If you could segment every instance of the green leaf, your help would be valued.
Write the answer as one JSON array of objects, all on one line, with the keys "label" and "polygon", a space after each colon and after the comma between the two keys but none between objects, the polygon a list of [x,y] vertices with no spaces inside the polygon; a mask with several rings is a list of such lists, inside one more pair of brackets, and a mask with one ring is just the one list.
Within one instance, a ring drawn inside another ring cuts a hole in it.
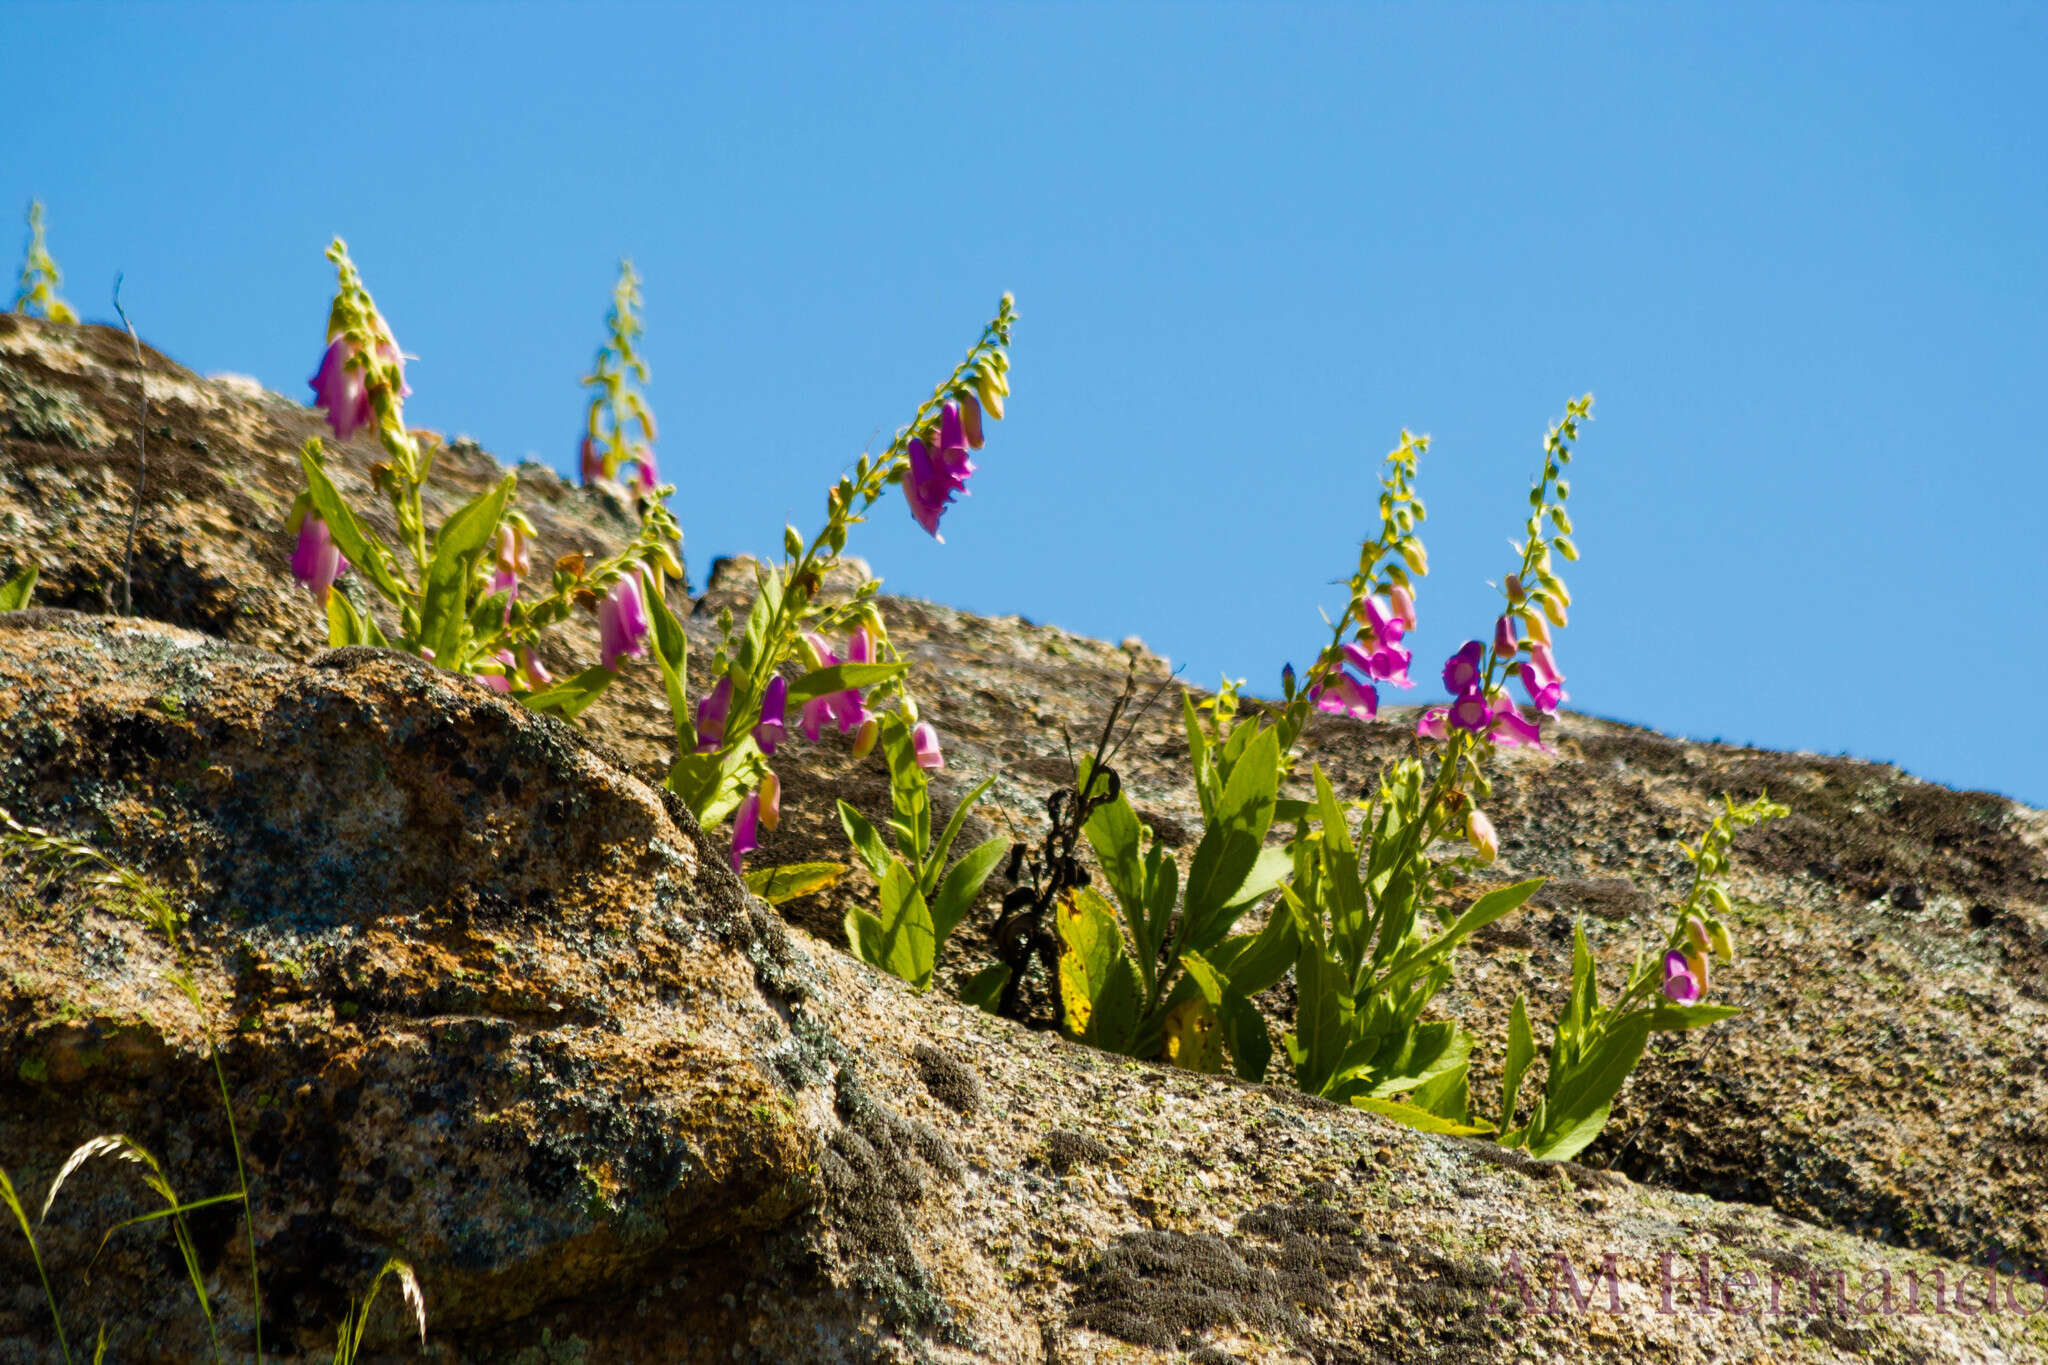
[{"label": "green leaf", "polygon": [[966,1003],[973,1005],[990,1014],[996,1014],[1004,990],[1012,972],[1007,963],[998,962],[975,974],[963,987],[960,998]]},{"label": "green leaf", "polygon": [[1197,953],[1221,940],[1230,924],[1224,912],[1244,885],[1258,859],[1271,822],[1279,776],[1279,753],[1276,737],[1268,730],[1250,742],[1232,771],[1193,858],[1188,876],[1180,943]]},{"label": "green leaf", "polygon": [[1181,959],[1182,965],[1216,1013],[1237,1075],[1254,1082],[1263,1080],[1272,1052],[1270,1033],[1263,1016],[1231,979],[1199,954],[1186,954]]},{"label": "green leaf", "polygon": [[759,868],[747,872],[744,879],[749,891],[776,906],[827,888],[839,880],[848,870],[845,865],[831,862],[807,862]]},{"label": "green leaf", "polygon": [[1009,852],[1009,842],[1000,836],[995,836],[972,849],[955,864],[942,881],[931,904],[931,911],[937,943],[941,946],[973,906],[988,879]]},{"label": "green leaf", "polygon": [[314,453],[318,449],[317,438],[300,451],[301,466],[308,480],[308,490],[315,510],[326,524],[334,541],[351,564],[361,569],[394,605],[405,605],[409,592],[391,572],[389,550],[358,522],[352,510],[340,495]]},{"label": "green leaf", "polygon": [[1415,1090],[1409,1098],[1410,1103],[1438,1116],[1461,1124],[1469,1122],[1469,1061],[1441,1073]]},{"label": "green leaf", "polygon": [[805,673],[789,684],[786,701],[793,708],[817,697],[854,689],[865,689],[903,675],[909,668],[909,663],[900,661],[884,663],[843,663]]},{"label": "green leaf", "polygon": [[1293,917],[1284,906],[1276,906],[1267,923],[1258,933],[1233,936],[1206,955],[1227,978],[1233,988],[1248,997],[1256,996],[1279,982],[1295,964],[1300,952],[1300,936]]},{"label": "green leaf", "polygon": [[337,589],[330,589],[326,606],[330,646],[365,645],[388,647],[388,641],[370,618],[358,612],[345,595]]},{"label": "green leaf", "polygon": [[1546,879],[1536,878],[1519,884],[1497,889],[1482,896],[1452,923],[1430,940],[1398,957],[1376,984],[1376,988],[1383,991],[1403,983],[1449,951],[1470,934],[1521,907]]},{"label": "green leaf", "polygon": [[751,675],[763,660],[769,643],[768,634],[772,622],[780,611],[783,595],[783,585],[778,572],[773,566],[763,565],[757,568],[757,591],[750,608],[735,660],[742,672]]},{"label": "green leaf", "polygon": [[1524,997],[1518,995],[1512,1005],[1506,1054],[1503,1068],[1500,1125],[1505,1130],[1512,1122],[1522,1080],[1535,1056],[1535,1044]]},{"label": "green leaf", "polygon": [[903,979],[920,991],[928,988],[933,967],[935,943],[931,919],[924,899],[917,890],[915,877],[900,860],[892,860],[886,875],[881,879],[879,916],[856,910],[849,917],[850,938],[856,953],[865,961]]},{"label": "green leaf", "polygon": [[[1122,795],[1094,809],[1082,829],[1125,916],[1135,931],[1146,917],[1148,881],[1142,855],[1142,827],[1128,799]],[[1081,761],[1080,783],[1085,786],[1089,776],[1089,758]]]},{"label": "green leaf", "polygon": [[838,800],[837,807],[839,817],[850,843],[865,863],[878,884],[887,876],[891,863],[895,860],[880,834],[866,817],[844,800]]},{"label": "green leaf", "polygon": [[33,562],[0,588],[0,612],[24,610],[30,606],[34,589],[39,578],[39,566]]},{"label": "green leaf", "polygon": [[[1310,1093],[1324,1095],[1336,1076],[1339,1061],[1352,1040],[1354,1012],[1345,971],[1309,933],[1301,933],[1301,953],[1296,965],[1297,999],[1295,1030],[1289,1036],[1289,1049],[1295,1061],[1298,1087]],[[1292,892],[1282,892],[1292,901]]]},{"label": "green leaf", "polygon": [[468,594],[473,584],[476,560],[492,542],[516,485],[516,475],[508,475],[459,509],[445,521],[436,536],[421,598],[420,639],[446,668],[460,664],[468,626]]},{"label": "green leaf", "polygon": [[1066,1028],[1072,1037],[1112,1051],[1125,1051],[1136,1027],[1139,984],[1114,915],[1105,901],[1089,888],[1079,887],[1064,895],[1056,910],[1056,929],[1062,948],[1058,967]]},{"label": "green leaf", "polygon": [[1619,1019],[1597,1039],[1578,1064],[1547,1078],[1544,1109],[1540,1127],[1532,1123],[1528,1144],[1531,1154],[1543,1159],[1566,1160],[1578,1154],[1597,1137],[1606,1122],[1615,1096],[1639,1061],[1649,1036],[1649,1020],[1641,1011]]},{"label": "green leaf", "polygon": [[1254,860],[1252,866],[1226,908],[1233,922],[1275,890],[1293,871],[1291,851],[1286,846],[1261,847]]},{"label": "green leaf", "polygon": [[1731,1005],[1709,1004],[1681,1005],[1669,1002],[1660,1002],[1649,1011],[1649,1028],[1653,1031],[1684,1031],[1709,1025],[1739,1015],[1741,1008]]},{"label": "green leaf", "polygon": [[1184,726],[1190,750],[1190,768],[1206,823],[1214,821],[1218,795],[1215,771],[1209,756],[1209,747],[1192,694],[1183,690]]},{"label": "green leaf", "polygon": [[594,666],[568,679],[560,681],[541,691],[527,695],[523,700],[529,708],[573,719],[594,702],[617,676],[601,666]]},{"label": "green leaf", "polygon": [[996,779],[992,774],[976,786],[957,804],[938,840],[931,850],[922,871],[922,884],[928,895],[933,893],[953,844],[967,815]]},{"label": "green leaf", "polygon": [[693,713],[687,695],[687,638],[683,625],[670,608],[663,593],[651,591],[643,594],[651,617],[655,659],[661,674],[672,717],[679,729],[683,723],[692,722]]},{"label": "green leaf", "polygon": [[1413,1105],[1387,1099],[1360,1096],[1350,1099],[1351,1104],[1421,1131],[1456,1136],[1485,1136],[1494,1131],[1491,1125],[1460,1123],[1444,1118]]},{"label": "green leaf", "polygon": [[1384,1038],[1363,1071],[1370,1095],[1392,1096],[1422,1087],[1448,1072],[1466,1067],[1475,1039],[1454,1021],[1434,1021],[1415,1025],[1402,1033]]}]

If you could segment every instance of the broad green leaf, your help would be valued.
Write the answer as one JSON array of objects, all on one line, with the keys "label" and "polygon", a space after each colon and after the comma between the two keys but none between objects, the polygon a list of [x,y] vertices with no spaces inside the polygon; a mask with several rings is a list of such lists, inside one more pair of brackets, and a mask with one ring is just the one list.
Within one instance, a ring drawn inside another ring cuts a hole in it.
[{"label": "broad green leaf", "polygon": [[0,588],[0,612],[24,610],[30,606],[34,589],[39,578],[39,566],[33,562]]},{"label": "broad green leaf", "polygon": [[408,592],[391,572],[388,552],[380,541],[358,522],[352,510],[341,496],[314,454],[317,447],[317,438],[302,449],[300,457],[314,509],[326,524],[334,541],[351,564],[365,572],[392,603],[401,604],[407,600]]},{"label": "broad green leaf", "polygon": [[757,591],[749,610],[738,647],[735,661],[743,673],[752,674],[763,660],[771,625],[780,610],[783,596],[783,586],[778,570],[769,564],[757,567]]},{"label": "broad green leaf", "polygon": [[1168,1013],[1164,1025],[1164,1058],[1171,1064],[1188,1070],[1209,1074],[1221,1073],[1223,1057],[1223,1044],[1221,1022],[1217,1009],[1205,998],[1199,995],[1184,1002]]},{"label": "broad green leaf", "polygon": [[786,700],[789,706],[796,707],[811,699],[849,690],[868,688],[900,676],[908,671],[908,662],[844,663],[810,671],[789,683]]},{"label": "broad green leaf", "polygon": [[450,668],[460,662],[467,623],[467,598],[478,556],[491,544],[516,486],[516,475],[510,474],[460,508],[445,521],[435,537],[421,600],[420,642],[435,651],[437,659]]},{"label": "broad green leaf", "polygon": [[1577,1065],[1547,1078],[1544,1110],[1540,1129],[1532,1124],[1529,1139],[1529,1152],[1542,1159],[1569,1160],[1593,1141],[1604,1126],[1617,1093],[1639,1061],[1649,1036],[1648,1018],[1637,1012],[1618,1021],[1595,1041]]},{"label": "broad green leaf", "polygon": [[1276,800],[1274,819],[1276,823],[1297,823],[1309,815],[1312,809],[1312,802],[1295,798],[1281,798]]},{"label": "broad green leaf", "polygon": [[1503,1067],[1500,1124],[1503,1129],[1512,1123],[1522,1080],[1535,1056],[1535,1044],[1524,997],[1518,995],[1512,1005],[1506,1054]]},{"label": "broad green leaf", "polygon": [[1349,1100],[1353,1106],[1375,1113],[1420,1131],[1455,1136],[1485,1136],[1494,1131],[1491,1125],[1462,1124],[1444,1118],[1416,1106],[1388,1099],[1360,1096]]},{"label": "broad green leaf", "polygon": [[1377,982],[1378,989],[1385,990],[1406,981],[1449,951],[1470,934],[1521,907],[1546,880],[1537,878],[1519,884],[1497,889],[1482,896],[1451,924],[1421,946],[1403,953]]},{"label": "broad green leaf", "polygon": [[343,593],[336,589],[330,589],[326,606],[330,646],[361,645],[388,646],[388,642],[372,620],[359,612]]},{"label": "broad green leaf", "polygon": [[1414,1091],[1409,1097],[1410,1103],[1438,1116],[1461,1124],[1469,1123],[1469,1061],[1441,1073]]},{"label": "broad green leaf", "polygon": [[957,804],[938,840],[929,853],[920,877],[928,895],[934,891],[953,844],[968,814],[996,778],[992,774],[972,789]]},{"label": "broad green leaf", "polygon": [[1669,1002],[1660,1002],[1649,1011],[1649,1028],[1653,1031],[1684,1031],[1709,1025],[1739,1015],[1741,1008],[1731,1005],[1709,1004],[1681,1005]]},{"label": "broad green leaf", "polygon": [[879,913],[873,917],[878,923],[870,930],[867,960],[923,991],[929,986],[935,955],[935,938],[928,907],[916,887],[916,878],[903,863],[894,859],[881,881]]},{"label": "broad green leaf", "polygon": [[1233,922],[1275,890],[1293,871],[1292,853],[1285,845],[1260,848],[1249,872],[1226,908]]},{"label": "broad green leaf", "polygon": [[1370,1095],[1387,1097],[1423,1087],[1446,1072],[1466,1067],[1475,1039],[1453,1021],[1434,1021],[1415,1025],[1403,1034],[1384,1038],[1363,1073]]},{"label": "broad green leaf", "polygon": [[594,702],[617,676],[601,666],[594,666],[570,678],[560,681],[541,691],[527,695],[523,699],[528,708],[573,719]]},{"label": "broad green leaf", "polygon": [[995,836],[975,847],[960,859],[944,877],[930,905],[936,940],[941,947],[973,906],[989,878],[1008,853],[1010,845],[1003,837]]},{"label": "broad green leaf", "polygon": [[1135,1026],[1138,984],[1114,916],[1106,902],[1089,888],[1081,887],[1064,894],[1056,910],[1056,930],[1062,949],[1059,964],[1060,986],[1067,1028],[1072,1037],[1114,1050],[1124,1049]]},{"label": "broad green leaf", "polygon": [[1309,1093],[1324,1094],[1336,1076],[1339,1060],[1350,1043],[1353,1008],[1344,971],[1320,946],[1304,935],[1296,968],[1298,999],[1290,1052],[1294,1052],[1298,1086]]},{"label": "broad green leaf", "polygon": [[1280,981],[1295,964],[1300,952],[1300,937],[1293,917],[1284,906],[1276,906],[1267,923],[1258,933],[1232,936],[1207,955],[1227,979],[1232,989],[1248,997],[1256,996]]},{"label": "broad green leaf", "polygon": [[845,865],[831,862],[807,862],[760,868],[747,872],[744,879],[749,891],[775,906],[827,888],[839,880],[848,870]]},{"label": "broad green leaf", "polygon": [[1157,989],[1156,974],[1163,946],[1171,927],[1179,895],[1179,866],[1168,850],[1155,843],[1147,852],[1145,860],[1145,886],[1142,922],[1131,925],[1137,942],[1140,967],[1148,993]]},{"label": "broad green leaf", "polygon": [[[1136,938],[1145,917],[1147,880],[1142,851],[1142,827],[1127,798],[1120,794],[1115,800],[1095,808],[1082,829]],[[1081,760],[1081,783],[1087,783],[1089,759]]]},{"label": "broad green leaf", "polygon": [[[1236,1072],[1241,1078],[1253,1081],[1263,1080],[1272,1052],[1270,1033],[1260,1012],[1223,972],[1198,954],[1187,954],[1181,960],[1183,966],[1215,1013]],[[1167,1038],[1170,1047],[1173,1040],[1170,1018]]]},{"label": "broad green leaf", "polygon": [[998,962],[975,974],[962,989],[960,998],[964,1002],[975,1006],[990,1014],[996,1013],[1003,993],[1011,974],[1011,969],[1007,963]]},{"label": "broad green leaf", "polygon": [[673,719],[680,724],[691,721],[692,711],[687,694],[687,638],[683,625],[670,608],[663,593],[650,591],[644,594],[653,626],[653,650]]},{"label": "broad green leaf", "polygon": [[837,805],[838,815],[850,843],[865,863],[878,884],[886,877],[894,858],[880,834],[866,817],[844,800],[838,800]]},{"label": "broad green leaf", "polygon": [[1277,740],[1268,730],[1249,743],[1217,800],[1215,813],[1197,847],[1188,876],[1180,942],[1190,950],[1201,951],[1219,941],[1230,928],[1223,910],[1232,903],[1257,861],[1271,821],[1279,777]]}]

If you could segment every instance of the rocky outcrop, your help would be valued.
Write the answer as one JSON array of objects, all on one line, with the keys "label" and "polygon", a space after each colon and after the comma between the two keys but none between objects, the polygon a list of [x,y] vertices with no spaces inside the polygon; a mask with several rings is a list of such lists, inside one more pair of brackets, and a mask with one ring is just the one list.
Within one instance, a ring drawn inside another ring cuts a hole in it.
[{"label": "rocky outcrop", "polygon": [[[1555,998],[1575,916],[1616,970],[1655,927],[1683,869],[1670,841],[1693,832],[1718,794],[1770,791],[1798,812],[1740,845],[1743,961],[1716,985],[1745,1015],[1652,1055],[1583,1166],[1542,1167],[1291,1094],[1100,1055],[880,978],[835,948],[858,877],[779,916],[743,895],[723,850],[659,793],[669,745],[658,683],[631,676],[575,729],[399,655],[324,649],[315,611],[289,580],[281,523],[313,415],[279,397],[200,379],[148,352],[151,461],[134,580],[138,621],[47,610],[0,618],[0,805],[141,868],[181,905],[204,1020],[169,982],[170,947],[89,877],[0,861],[0,1161],[34,1202],[76,1142],[118,1130],[156,1151],[187,1198],[233,1188],[233,1160],[200,1025],[215,1035],[250,1171],[269,1353],[331,1355],[333,1323],[386,1251],[406,1253],[426,1283],[430,1357],[449,1361],[967,1359],[2048,1359],[2048,1303],[2011,1271],[2048,1263],[2039,1192],[2048,1164],[2048,819],[1995,797],[1934,788],[1877,765],[1689,743],[1579,716],[1564,720],[1557,755],[1509,755],[1493,803],[1506,875],[1551,875],[1544,902],[1477,945],[1453,1006],[1495,1020],[1516,991]],[[135,375],[125,335],[0,317],[0,575],[30,556],[45,567],[44,602],[102,612],[117,590],[133,469]],[[1124,674],[1124,652],[1050,628],[892,599],[883,608],[948,742],[941,806],[989,773],[998,781],[966,837],[1036,836],[1047,790],[1066,779],[1064,731],[1091,733]],[[75,1339],[107,1321],[114,1359],[192,1359],[204,1332],[157,1224],[120,1231],[84,1278],[102,1231],[151,1207],[131,1171],[104,1157],[70,1178],[41,1236]],[[844,857],[831,799],[884,806],[884,776],[831,744],[787,750],[785,820],[764,858]],[[1161,708],[1139,723],[1116,762],[1144,817],[1164,833],[1198,831],[1176,719]],[[605,547],[626,530],[603,499],[521,471],[542,554]],[[239,1350],[253,1326],[239,1213],[216,1206],[191,1220],[227,1343]],[[0,1361],[50,1359],[46,1310],[12,1224],[0,1227]],[[1409,743],[1405,725],[1319,719],[1305,750],[1352,792]],[[1927,1293],[1997,1250],[2016,1312],[1934,1315]],[[442,455],[453,500],[497,471],[484,453],[452,441]],[[1760,1315],[1696,1312],[1698,1260]],[[986,961],[986,913],[956,936],[941,982]],[[363,488],[371,451],[351,444],[330,458],[344,487]],[[380,1298],[379,1348],[405,1359],[403,1315]],[[554,664],[588,662],[595,626],[572,622]],[[723,574],[710,603],[745,601],[745,574]],[[1890,1271],[1894,1311],[1857,1311]],[[1586,1281],[1611,1254],[1614,1290]],[[1569,1259],[1584,1306],[1554,1273]]]}]

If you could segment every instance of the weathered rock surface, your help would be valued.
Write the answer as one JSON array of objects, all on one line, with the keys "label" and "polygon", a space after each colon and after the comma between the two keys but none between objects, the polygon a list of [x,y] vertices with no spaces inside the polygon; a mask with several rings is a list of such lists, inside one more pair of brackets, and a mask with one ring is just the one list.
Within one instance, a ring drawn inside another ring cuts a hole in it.
[{"label": "weathered rock surface", "polygon": [[[1102,1056],[880,979],[833,947],[858,878],[779,919],[742,895],[722,851],[657,791],[669,744],[657,683],[629,678],[576,731],[400,657],[324,650],[316,611],[289,581],[281,522],[315,416],[285,400],[199,379],[148,352],[152,456],[134,579],[137,611],[201,631],[48,613],[0,619],[0,804],[142,867],[190,907],[192,959],[250,1160],[270,1352],[331,1352],[331,1324],[387,1249],[421,1266],[435,1358],[454,1360],[1211,1359],[2048,1359],[2048,1307],[2033,1317],[1912,1314],[1853,1312],[1866,1272],[1954,1276],[1997,1248],[2012,1267],[2047,1263],[2048,818],[1992,796],[1944,791],[1872,764],[1688,743],[1570,716],[1555,756],[1509,755],[1493,803],[1507,875],[1550,874],[1545,908],[1508,922],[1471,956],[1456,1006],[1473,1022],[1499,1019],[1514,992],[1555,1000],[1574,914],[1614,971],[1655,931],[1683,867],[1670,841],[1694,833],[1717,793],[1769,790],[1799,813],[1741,844],[1744,960],[1716,986],[1745,1016],[1650,1057],[1584,1168],[1531,1167],[1289,1094]],[[47,878],[0,860],[0,1160],[35,1202],[75,1142],[123,1130],[158,1153],[187,1198],[231,1188],[233,1166],[196,1016],[164,978],[169,950],[80,873]],[[0,317],[0,575],[31,556],[46,570],[41,602],[99,610],[116,600],[133,465],[135,378],[125,335]],[[1092,734],[1124,672],[1121,651],[1051,629],[891,599],[883,607],[948,743],[941,804],[992,771],[999,781],[967,837],[1037,834],[1045,792],[1067,778],[1062,728]],[[189,1359],[204,1339],[158,1225],[118,1232],[88,1283],[79,1274],[104,1228],[149,1208],[132,1173],[102,1158],[67,1183],[42,1236],[76,1338],[109,1321],[117,1358]],[[831,798],[882,807],[883,774],[833,746],[792,746],[773,860],[843,855]],[[1154,827],[1198,833],[1176,720],[1163,706],[1139,723],[1117,764]],[[1696,1317],[1686,1276],[1696,1256],[1803,1304],[1813,1273],[1847,1269],[1849,1311]],[[1536,1291],[1555,1252],[1586,1274],[1613,1253],[1621,1312],[1489,1313],[1518,1257]],[[521,495],[549,556],[622,536],[616,507],[524,469]],[[0,1361],[48,1359],[46,1313],[20,1243],[0,1226]],[[1317,722],[1305,751],[1354,792],[1409,742],[1400,723]],[[246,1251],[237,1215],[214,1209],[193,1222],[230,1346],[247,1341]],[[494,475],[488,455],[457,442],[442,457],[454,500]],[[986,917],[957,936],[941,977],[980,966]],[[345,488],[361,490],[372,453],[358,442],[330,457]],[[553,663],[588,662],[596,631],[577,622]],[[379,1340],[403,1359],[400,1315],[380,1299]],[[1660,1313],[1664,1255],[1679,1255],[1673,1314]],[[713,585],[714,600],[745,601],[742,572]]]}]

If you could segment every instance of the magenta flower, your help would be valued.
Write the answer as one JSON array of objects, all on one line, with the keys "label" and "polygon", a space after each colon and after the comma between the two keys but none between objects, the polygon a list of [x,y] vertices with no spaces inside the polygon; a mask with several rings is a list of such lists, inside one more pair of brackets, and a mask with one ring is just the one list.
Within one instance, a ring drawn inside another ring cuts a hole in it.
[{"label": "magenta flower", "polygon": [[1397,646],[1405,634],[1406,624],[1404,619],[1398,612],[1391,612],[1383,606],[1377,596],[1368,596],[1360,602],[1360,612],[1380,647]]},{"label": "magenta flower", "polygon": [[658,483],[658,474],[652,449],[642,449],[636,457],[636,484],[643,495],[651,495]]},{"label": "magenta flower", "polygon": [[579,459],[581,480],[586,486],[605,477],[604,462],[602,455],[593,436],[585,433],[579,448]]},{"label": "magenta flower", "polygon": [[310,591],[316,602],[324,606],[334,581],[349,568],[348,562],[333,541],[329,527],[317,514],[309,511],[301,522],[298,540],[291,562],[292,572]]},{"label": "magenta flower", "polygon": [[1461,695],[1476,687],[1485,650],[1482,643],[1476,640],[1468,642],[1445,662],[1442,674],[1445,689],[1455,695]]},{"label": "magenta flower", "polygon": [[[345,441],[372,420],[373,412],[364,368],[348,364],[359,352],[346,336],[333,339],[324,355],[319,369],[309,382],[314,394],[314,405],[326,410],[327,419],[338,440]],[[410,387],[404,385],[401,355],[391,346],[382,346],[379,353],[388,361],[400,366],[401,397],[411,395]]]},{"label": "magenta flower", "polygon": [[939,520],[955,496],[965,493],[968,479],[977,469],[970,457],[970,440],[957,403],[949,402],[942,409],[940,429],[931,448],[922,437],[913,437],[908,446],[909,468],[902,484],[916,522],[937,540],[943,540],[938,531]]},{"label": "magenta flower", "polygon": [[524,534],[515,526],[508,522],[499,525],[496,537],[494,556],[495,567],[491,583],[491,592],[504,592],[508,594],[507,611],[509,616],[511,600],[517,596],[520,579],[531,570],[530,555]]},{"label": "magenta flower", "polygon": [[1376,716],[1378,701],[1376,689],[1360,683],[1339,668],[1334,671],[1323,685],[1312,690],[1312,698],[1318,710],[1328,713],[1346,715],[1356,719],[1370,719]]},{"label": "magenta flower", "polygon": [[1492,707],[1475,684],[1462,692],[1449,708],[1448,717],[1451,724],[1469,732],[1480,733],[1488,729],[1493,719]]},{"label": "magenta flower", "polygon": [[731,847],[731,862],[735,873],[741,873],[743,856],[759,847],[758,827],[760,818],[760,796],[758,792],[749,793],[739,808],[735,821]]},{"label": "magenta flower", "polygon": [[600,652],[604,667],[617,672],[626,656],[645,656],[651,626],[636,574],[628,574],[616,581],[607,597],[599,604]]},{"label": "magenta flower", "polygon": [[1412,652],[1387,645],[1369,651],[1362,642],[1352,641],[1342,647],[1348,661],[1369,679],[1386,682],[1404,689],[1412,688],[1415,684],[1408,674],[1408,668],[1412,660]]},{"label": "magenta flower", "polygon": [[1561,684],[1555,681],[1543,681],[1543,675],[1534,663],[1526,662],[1518,670],[1519,677],[1532,705],[1545,716],[1554,716],[1564,695]]},{"label": "magenta flower", "polygon": [[1443,706],[1431,706],[1424,709],[1418,719],[1415,732],[1418,738],[1445,739],[1447,735],[1448,708]]},{"label": "magenta flower", "polygon": [[1504,660],[1513,658],[1517,652],[1517,643],[1512,619],[1504,614],[1498,618],[1493,643],[1493,649],[1496,656]]},{"label": "magenta flower", "polygon": [[874,661],[874,647],[872,637],[867,626],[864,624],[857,627],[849,637],[848,648],[848,661],[855,663],[869,663]]},{"label": "magenta flower", "polygon": [[346,337],[338,337],[331,342],[315,375],[308,381],[314,393],[314,405],[325,409],[328,422],[338,440],[346,441],[371,419],[371,405],[363,371],[347,364],[356,351]]},{"label": "magenta flower", "polygon": [[1510,698],[1503,692],[1493,699],[1491,707],[1492,728],[1488,735],[1499,747],[1519,747],[1523,745],[1544,749],[1539,725],[1524,718],[1519,712]]},{"label": "magenta flower", "polygon": [[[785,725],[787,680],[779,674],[771,678],[763,694],[760,720],[753,729],[753,736],[764,754],[773,756],[786,731]],[[769,827],[774,828],[772,821]]]},{"label": "magenta flower", "polygon": [[697,752],[709,752],[717,747],[723,740],[733,690],[730,675],[721,677],[711,693],[699,701],[696,711]]},{"label": "magenta flower", "polygon": [[911,736],[913,751],[917,766],[929,772],[940,770],[945,766],[936,731],[929,722],[921,721],[912,727]]},{"label": "magenta flower", "polygon": [[1704,993],[1703,984],[1694,973],[1686,954],[1674,949],[1665,954],[1665,975],[1662,987],[1663,994],[1677,1004],[1688,1005],[1696,1003]]}]

